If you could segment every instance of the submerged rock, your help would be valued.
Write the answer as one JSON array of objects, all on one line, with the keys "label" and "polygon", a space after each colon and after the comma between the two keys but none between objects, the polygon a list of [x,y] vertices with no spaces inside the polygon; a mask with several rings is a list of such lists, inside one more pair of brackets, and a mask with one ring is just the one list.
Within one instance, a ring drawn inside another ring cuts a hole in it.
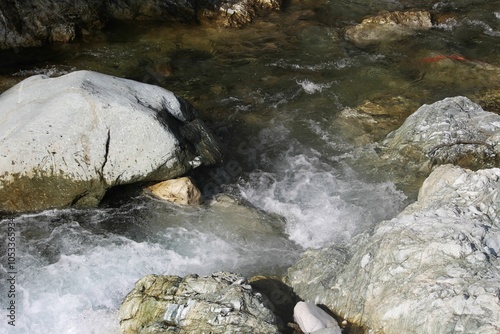
[{"label": "submerged rock", "polygon": [[388,135],[381,145],[382,157],[388,164],[397,166],[409,172],[422,171],[429,173],[435,165],[451,163],[467,168],[474,169],[497,166],[500,162],[500,116],[483,110],[480,106],[467,98],[459,96],[442,100],[429,105],[424,105],[406,119],[402,126]]},{"label": "submerged rock", "polygon": [[370,101],[365,101],[360,105],[353,108],[349,107],[342,110],[336,118],[335,122],[340,128],[340,130],[345,137],[357,144],[368,144],[385,138],[387,134],[394,130],[404,122],[405,118],[415,110],[414,102],[400,96],[397,97],[387,98]]},{"label": "submerged rock", "polygon": [[450,165],[439,166],[427,179],[420,190],[418,201],[408,207],[394,219],[380,223],[371,234],[365,233],[356,237],[348,247],[333,246],[328,248],[307,251],[289,271],[289,281],[299,297],[327,306],[336,313],[375,332],[392,333],[492,333],[498,333],[500,329],[500,305],[498,279],[500,275],[500,195],[500,168],[488,169],[475,172]]},{"label": "submerged rock", "polygon": [[366,18],[360,24],[346,28],[346,37],[354,43],[360,45],[396,40],[412,34],[418,30],[426,30],[432,28],[431,16],[429,12],[419,11],[397,12],[397,11]]},{"label": "submerged rock", "polygon": [[149,186],[146,190],[156,197],[160,199],[166,200],[174,203],[186,205],[197,205],[201,204],[201,193],[199,189],[193,184],[190,178],[186,177],[168,180]]},{"label": "submerged rock", "polygon": [[149,333],[221,333],[247,333],[274,334],[279,332],[277,319],[271,310],[269,300],[262,295],[254,292],[252,288],[242,276],[225,272],[221,272],[206,276],[189,275],[183,278],[176,276],[165,276],[149,275],[139,280],[132,291],[127,295],[120,308],[119,315],[121,328],[124,334]]},{"label": "submerged rock", "polygon": [[484,92],[480,92],[475,94],[473,98],[479,104],[486,110],[493,112],[497,114],[500,114],[500,89],[491,89]]},{"label": "submerged rock", "polygon": [[[498,80],[500,73],[500,67],[478,60],[467,58],[460,54],[443,54],[435,51],[425,50],[420,50],[414,54],[414,59],[402,65],[403,70],[410,72],[417,70],[418,74],[413,74],[418,77],[419,82],[423,87],[427,87],[422,94],[432,95],[430,87],[454,87],[460,91],[467,92],[469,97],[489,91],[500,88],[500,84]],[[486,110],[493,111],[491,109]]]},{"label": "submerged rock", "polygon": [[215,164],[221,160],[221,153],[216,142],[191,105],[171,92],[159,87],[88,71],[78,71],[56,78],[41,75],[28,78],[2,94],[0,100],[0,211],[26,211],[69,206],[92,206],[98,204],[108,189],[114,186],[138,182],[162,180],[178,177],[200,164]]}]

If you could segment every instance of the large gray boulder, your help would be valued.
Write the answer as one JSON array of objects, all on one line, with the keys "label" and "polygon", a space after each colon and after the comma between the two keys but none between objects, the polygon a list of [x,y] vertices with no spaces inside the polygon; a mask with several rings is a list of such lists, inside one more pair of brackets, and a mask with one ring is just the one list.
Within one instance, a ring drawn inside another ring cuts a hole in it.
[{"label": "large gray boulder", "polygon": [[159,87],[88,71],[78,71],[56,78],[41,75],[28,78],[4,93],[0,97],[0,211],[24,211],[76,205],[90,206],[98,204],[107,190],[114,186],[138,182],[163,180],[177,177],[202,164],[216,164],[222,159],[216,142],[191,105],[171,92]]},{"label": "large gray boulder", "polygon": [[243,276],[226,272],[222,272],[206,276],[189,275],[183,278],[176,276],[168,276],[148,275],[139,280],[132,291],[126,296],[120,308],[119,314],[121,330],[124,334],[171,333],[210,333],[214,334],[235,333],[245,333],[274,334],[279,332],[276,315],[270,309],[271,305],[267,298],[255,292]]},{"label": "large gray boulder", "polygon": [[476,169],[486,167],[497,167],[500,162],[500,115],[485,111],[477,104],[465,97],[458,96],[444,99],[429,105],[424,105],[407,118],[401,127],[390,133],[380,145],[382,158],[387,164],[402,168],[409,172],[422,171],[429,174],[435,165],[451,163],[466,168]]},{"label": "large gray boulder", "polygon": [[475,172],[450,165],[444,165],[437,168],[425,181],[420,191],[418,201],[408,207],[394,219],[380,223],[373,232],[360,235],[347,247],[334,246],[327,248],[307,251],[289,271],[289,280],[298,296],[318,304],[324,304],[339,315],[370,330],[387,334],[398,333],[438,334],[443,333],[474,333],[491,334],[500,332],[500,215],[500,169],[488,169]]}]

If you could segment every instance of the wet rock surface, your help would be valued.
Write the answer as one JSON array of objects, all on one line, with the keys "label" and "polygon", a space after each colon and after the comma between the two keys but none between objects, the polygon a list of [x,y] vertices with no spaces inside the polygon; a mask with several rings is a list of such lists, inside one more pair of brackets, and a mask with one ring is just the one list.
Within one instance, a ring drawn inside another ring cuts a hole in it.
[{"label": "wet rock surface", "polygon": [[26,211],[69,206],[96,206],[108,189],[114,186],[146,181],[163,180],[177,177],[202,164],[214,164],[220,161],[221,153],[216,142],[191,105],[171,92],[159,87],[87,71],[80,71],[52,79],[45,76],[33,76],[23,81],[0,96],[1,113],[0,164],[0,211]]},{"label": "wet rock surface", "polygon": [[485,111],[477,104],[465,97],[454,97],[442,100],[429,105],[424,105],[406,119],[402,126],[388,135],[381,145],[382,159],[394,166],[402,167],[409,171],[423,171],[427,173],[431,171],[433,166],[450,163],[467,168],[474,169],[497,166],[499,162],[499,143],[500,115]]},{"label": "wet rock surface", "polygon": [[195,23],[200,19],[210,22],[214,21],[219,25],[229,27],[238,27],[250,22],[256,17],[258,11],[267,10],[273,10],[281,8],[281,0],[204,1],[194,1],[190,0],[176,1],[167,0],[163,1],[158,0],[138,1],[133,0],[81,1],[68,1],[36,0],[20,1],[15,0],[3,2],[0,7],[0,49],[5,49],[21,47],[35,47],[47,44],[72,42],[103,28],[111,21],[116,20],[128,21],[133,20],[174,22],[175,21]]},{"label": "wet rock surface", "polygon": [[366,144],[375,142],[383,139],[392,131],[397,129],[404,121],[417,107],[415,102],[403,97],[399,96],[390,98],[373,100],[374,101],[367,100],[359,106],[346,108],[341,111],[335,122],[340,127],[343,134],[352,141],[357,144]]},{"label": "wet rock surface", "polygon": [[498,295],[500,228],[500,222],[497,214],[500,204],[498,194],[500,169],[487,169],[474,172],[451,165],[439,166],[430,176],[421,187],[418,201],[408,207],[394,219],[380,223],[372,233],[365,233],[357,237],[352,244],[344,248],[336,246],[306,252],[298,262],[289,271],[289,278],[292,286],[299,297],[326,305],[333,311],[349,320],[373,330],[385,333],[497,333],[500,329],[500,301]]},{"label": "wet rock surface", "polygon": [[0,49],[4,49],[18,47],[24,47],[41,46],[48,42],[70,42],[83,33],[97,29],[101,29],[104,25],[105,18],[103,17],[104,7],[101,1],[61,1],[32,0],[28,1],[5,1],[0,4],[0,12],[2,19],[0,22]]},{"label": "wet rock surface", "polygon": [[121,328],[124,334],[149,333],[279,333],[278,320],[270,308],[271,303],[268,298],[259,293],[255,293],[244,277],[224,271],[207,276],[189,275],[185,277],[148,275],[137,282],[135,287],[127,296],[121,306],[119,313]]},{"label": "wet rock surface", "polygon": [[214,23],[219,26],[228,27],[241,27],[253,21],[257,16],[259,11],[268,10],[279,10],[282,5],[282,0],[242,0],[238,1],[231,0],[227,1],[220,1],[212,3],[210,7],[202,10],[200,16],[203,22]]},{"label": "wet rock surface", "polygon": [[201,193],[197,187],[193,183],[190,178],[186,177],[181,178],[168,180],[150,186],[146,188],[147,193],[151,193],[155,197],[164,200],[179,204],[188,205],[197,205],[201,204]]},{"label": "wet rock surface", "polygon": [[360,24],[346,28],[346,38],[358,45],[363,46],[375,43],[382,42],[393,41],[412,34],[418,30],[426,30],[432,28],[431,16],[429,12],[423,11],[416,11],[400,12],[396,11],[370,17],[363,20]]}]

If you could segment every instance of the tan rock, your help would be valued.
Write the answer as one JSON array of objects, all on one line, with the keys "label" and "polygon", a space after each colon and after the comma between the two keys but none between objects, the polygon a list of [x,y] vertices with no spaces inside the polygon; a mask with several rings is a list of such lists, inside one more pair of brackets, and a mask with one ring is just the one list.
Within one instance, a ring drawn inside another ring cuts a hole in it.
[{"label": "tan rock", "polygon": [[480,105],[484,109],[497,114],[500,114],[500,89],[493,89],[485,92],[481,92],[473,95],[471,98]]},{"label": "tan rock", "polygon": [[226,272],[218,272],[208,276],[189,275],[182,278],[177,276],[148,275],[140,279],[129,294],[125,298],[119,311],[120,326],[123,334],[180,333],[198,334],[205,333],[219,334],[228,333],[249,333],[274,334],[279,332],[277,325],[279,321],[271,310],[273,306],[269,300],[261,294],[254,291],[245,278],[237,274]]},{"label": "tan rock", "polygon": [[431,16],[429,12],[421,11],[416,11],[400,12],[396,11],[375,16],[364,19],[360,24],[346,28],[346,37],[353,42],[360,45],[395,40],[411,34],[416,30],[424,30],[432,28]]},{"label": "tan rock", "polygon": [[370,101],[366,101],[354,108],[346,108],[340,112],[336,120],[336,124],[340,127],[340,131],[349,139],[357,144],[368,144],[382,139],[390,132],[398,128],[404,121],[418,106],[413,102],[404,97],[398,96]]},{"label": "tan rock", "polygon": [[166,200],[174,203],[188,205],[197,205],[201,204],[201,193],[199,189],[193,184],[190,178],[186,177],[183,177],[175,179],[167,180],[153,185],[147,188],[147,191],[151,192],[151,194],[160,199]]},{"label": "tan rock", "polygon": [[239,1],[222,1],[218,9],[219,10],[209,9],[203,9],[200,14],[202,21],[214,22],[216,26],[231,27],[241,27],[253,21],[258,16],[259,12],[263,11],[279,10],[282,6],[282,0],[241,0]]}]

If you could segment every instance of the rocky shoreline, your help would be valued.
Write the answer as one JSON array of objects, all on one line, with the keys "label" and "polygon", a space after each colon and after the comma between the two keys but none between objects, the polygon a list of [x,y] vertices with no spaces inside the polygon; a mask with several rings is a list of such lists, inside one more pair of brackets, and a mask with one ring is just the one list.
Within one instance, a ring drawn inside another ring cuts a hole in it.
[{"label": "rocky shoreline", "polygon": [[[417,199],[393,219],[380,222],[345,245],[305,250],[284,277],[244,277],[236,273],[219,272],[206,276],[147,275],[138,281],[122,303],[118,320],[124,333],[302,333],[438,333],[500,333],[500,217],[499,181],[500,125],[495,93],[491,95],[450,97],[417,107],[413,101],[398,97],[377,101],[367,101],[358,107],[344,109],[337,119],[359,144],[367,145],[369,149],[359,154],[369,156],[375,168],[390,171],[398,183],[405,184],[407,175],[420,175],[424,180]],[[119,186],[134,185],[141,189],[154,183],[184,176],[197,167],[217,165],[222,161],[223,153],[216,137],[204,123],[191,103],[162,88],[90,71],[77,71],[54,78],[33,75],[0,95],[0,212],[21,213],[57,208],[98,206],[107,192]],[[0,48],[32,47],[53,43],[67,43],[104,26],[110,20],[163,20],[210,21],[222,26],[240,26],[251,21],[259,10],[277,10],[283,3],[274,1],[162,4],[154,2],[137,7],[126,1],[108,1],[103,3],[86,3],[71,7],[71,16],[79,19],[51,18],[43,10],[35,17],[24,15],[19,2],[13,7],[0,7],[4,19],[0,25]],[[429,12],[412,11],[387,13],[367,19],[345,30],[346,38],[360,48],[401,38],[432,27],[434,19]],[[252,206],[227,199],[202,204],[203,194],[184,178],[187,183],[165,190],[165,184],[148,188],[151,193],[180,205],[213,205],[216,209],[237,211],[250,219],[233,228],[246,229],[245,237],[254,238],[269,232],[277,243],[284,239],[281,226],[270,224]],[[498,69],[484,64],[474,64],[476,69],[498,73]],[[325,308],[331,319],[321,320],[315,305]],[[466,60],[449,56],[438,60],[462,62]],[[435,55],[426,55],[425,61],[434,65]],[[485,110],[473,101],[480,101],[493,110]],[[319,325],[304,329],[316,319]],[[293,309],[298,305],[304,307],[301,312]],[[36,0],[31,7],[41,6]]]},{"label": "rocky shoreline", "polygon": [[[496,157],[496,153],[482,153],[476,150],[493,150],[498,147],[495,125],[500,125],[500,116],[483,111],[480,107],[464,97],[454,97],[422,107],[413,114],[402,127],[389,135],[384,144],[399,138],[398,143],[406,141],[423,152],[429,152],[426,148],[441,145],[450,151],[440,161],[429,164],[432,154],[421,160],[415,159],[416,155],[401,145],[395,145],[393,160],[411,159],[413,171],[422,170],[422,164],[428,167],[429,175],[422,186],[417,200],[392,220],[380,222],[372,230],[357,236],[349,245],[307,250],[282,279],[289,287],[287,317],[291,317],[290,305],[302,300],[325,306],[337,317],[339,327],[344,322],[344,333],[497,333],[500,328],[500,302],[498,284],[500,273],[500,221],[498,217],[500,203],[498,195],[500,172],[499,168],[479,169],[473,171],[449,163],[459,161],[472,162],[472,158],[462,159],[458,157]],[[445,121],[413,122],[424,114],[433,117],[446,117],[457,121],[463,112],[467,122],[455,122],[461,127],[456,128],[446,125],[441,135],[433,126],[442,127]],[[161,306],[154,315],[136,317],[150,319],[142,327],[146,334],[151,326],[158,328],[158,322],[171,329],[168,321],[163,321],[165,307]],[[470,142],[454,145],[447,145],[446,139],[468,134],[486,136],[480,140],[484,145]],[[209,327],[192,329],[188,315],[184,322],[179,320],[174,324],[175,332],[205,332]],[[271,332],[291,332],[290,328],[284,330],[282,321],[276,313],[277,320],[270,321],[276,326]],[[235,332],[221,322],[216,329],[210,327],[211,333]],[[269,302],[266,307],[275,311],[273,292],[268,292]],[[139,305],[131,304],[127,296],[124,309],[142,309]],[[259,332],[269,332],[260,327],[270,322],[261,320],[253,330]],[[161,294],[171,290],[166,288],[156,291]],[[133,319],[131,315],[122,315],[122,319]],[[336,333],[332,330],[313,333]],[[253,332],[249,329],[240,329],[244,332]],[[203,314],[214,308],[207,307]],[[437,142],[422,139],[434,138]],[[221,290],[219,297],[226,295]],[[476,125],[481,131],[473,130]],[[412,136],[418,129],[418,136]],[[388,151],[392,145],[386,145]]]},{"label": "rocky shoreline", "polygon": [[239,27],[252,22],[260,11],[279,10],[282,5],[281,0],[204,1],[142,1],[138,2],[129,0],[119,1],[108,0],[104,1],[74,1],[70,2],[30,0],[28,1],[11,1],[0,4],[0,49],[7,49],[25,47],[36,47],[56,43],[67,43],[79,40],[100,30],[114,20],[123,21],[152,21],[197,23],[201,21],[210,25],[226,27]]},{"label": "rocky shoreline", "polygon": [[[500,303],[497,284],[500,276],[500,222],[497,216],[500,204],[498,194],[500,172],[497,168],[484,169],[498,164],[500,116],[486,111],[465,97],[454,97],[423,106],[410,116],[400,128],[390,133],[380,144],[380,161],[387,166],[399,165],[408,173],[430,173],[421,188],[417,202],[409,206],[394,219],[377,224],[373,230],[357,236],[348,247],[333,246],[328,248],[306,251],[283,279],[297,297],[280,293],[279,299],[288,299],[288,313],[295,299],[324,305],[348,323],[379,333],[438,333],[467,332],[496,333],[500,327]],[[246,332],[273,333],[286,331],[291,314],[276,315],[272,288],[271,297],[253,293],[245,278],[237,276],[227,279],[214,274],[211,278],[203,278],[199,292],[192,283],[185,283],[178,277],[144,277],[125,300],[121,310],[122,327],[125,333],[140,333],[183,332]],[[5,107],[13,97],[26,108],[40,109],[36,101],[50,101],[51,97],[31,101],[30,86],[48,80],[60,98],[56,102],[61,105],[63,89],[57,89],[60,80],[82,79],[60,87],[85,87],[86,99],[108,96],[104,102],[92,102],[93,124],[104,124],[95,116],[114,101],[109,87],[134,93],[134,99],[150,111],[168,110],[177,120],[170,131],[183,133],[182,142],[194,137],[192,130],[182,130],[183,122],[195,120],[192,109],[175,109],[186,104],[168,93],[157,108],[156,101],[139,94],[140,88],[151,91],[156,88],[88,72],[75,72],[56,80],[39,77],[29,78],[0,97],[0,104]],[[119,160],[112,153],[124,151],[115,147],[115,132],[111,123],[102,127],[108,129],[100,146],[106,147],[105,160],[97,163],[113,169],[100,171],[97,176],[118,175],[117,181],[102,179],[108,187],[126,181],[127,170],[119,170]],[[25,200],[31,196],[28,192],[21,195],[25,201],[13,200],[11,187],[18,187],[19,182],[10,174],[25,175],[26,171],[16,170],[11,173],[3,169],[2,187],[4,203],[27,203],[26,207],[15,207],[18,212],[43,208]],[[221,157],[219,148],[198,142],[191,142],[198,151],[183,161],[188,164],[175,173],[167,172],[162,178],[183,174],[197,157],[199,162],[214,163]],[[57,159],[53,158],[49,170],[44,170],[43,157],[35,158],[32,154],[35,164],[28,166],[26,159],[9,165],[23,166],[29,171],[27,181],[38,183],[36,175],[63,169],[55,165]],[[64,114],[56,114],[58,121],[36,119],[43,133],[59,128],[81,136],[89,132],[72,130],[66,125],[57,127]],[[38,191],[59,199],[55,192],[70,193],[54,181],[41,187]],[[10,141],[11,135],[1,139],[9,154],[7,160],[15,161],[16,152],[23,152]],[[5,127],[19,128],[8,108],[2,107]],[[152,289],[164,299],[157,307],[135,295],[146,293],[152,301],[159,300],[147,290]],[[93,144],[88,142],[88,160],[83,160],[77,165],[90,164]],[[47,149],[64,143],[39,141]],[[146,173],[133,171],[131,175],[160,175],[156,170]],[[69,133],[56,131],[55,138],[68,138]],[[138,110],[138,106],[128,104],[120,109]],[[90,188],[82,188],[78,193],[96,193]],[[242,295],[232,300],[232,288]],[[100,89],[99,80],[105,80],[107,89]],[[34,186],[29,184],[23,188],[33,192]],[[13,206],[3,205],[4,210],[13,210]],[[30,144],[32,139],[15,141]],[[205,131],[202,127],[195,125],[194,130]],[[76,202],[68,198],[60,203]],[[138,182],[135,176],[127,182]],[[198,279],[196,275],[182,280]],[[33,166],[43,167],[37,172]],[[257,309],[246,309],[253,304]],[[184,284],[194,290],[185,290]],[[74,182],[81,185],[78,177]],[[89,181],[91,185],[101,182]],[[184,190],[185,194],[196,192]],[[178,295],[177,290],[187,295]]]}]

